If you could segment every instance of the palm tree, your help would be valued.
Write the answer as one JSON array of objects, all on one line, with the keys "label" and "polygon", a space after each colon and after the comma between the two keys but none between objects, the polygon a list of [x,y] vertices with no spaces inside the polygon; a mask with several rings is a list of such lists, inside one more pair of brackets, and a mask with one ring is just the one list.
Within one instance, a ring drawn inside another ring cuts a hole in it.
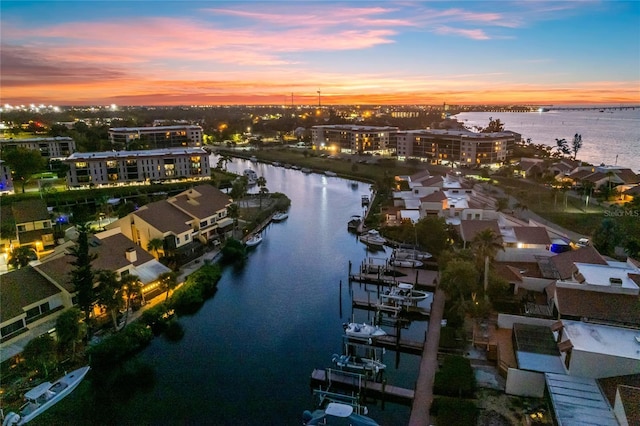
[{"label": "palm tree", "polygon": [[169,291],[174,290],[178,283],[177,278],[177,274],[174,272],[166,272],[161,274],[158,278],[160,283],[161,288],[166,291],[166,296],[165,301],[168,300]]},{"label": "palm tree", "polygon": [[86,333],[84,325],[81,321],[83,315],[79,308],[73,307],[60,314],[56,320],[55,326],[57,339],[60,347],[67,347],[71,344],[72,354],[71,359],[74,360],[75,356],[76,344]]},{"label": "palm tree", "polygon": [[129,312],[131,305],[131,301],[138,296],[142,296],[142,285],[140,281],[138,276],[131,274],[127,274],[120,279],[126,302],[126,312],[125,317],[124,326],[126,326],[128,319]]},{"label": "palm tree", "polygon": [[155,253],[156,257],[156,259],[159,259],[159,250],[163,249],[164,247],[164,243],[162,239],[158,238],[153,238],[148,242],[147,247],[147,251],[151,251]]},{"label": "palm tree", "polygon": [[118,331],[117,322],[117,313],[123,308],[125,303],[124,296],[123,283],[118,280],[115,271],[105,270],[98,271],[98,280],[99,284],[97,298],[98,304],[102,306],[110,313],[114,328],[114,330]]},{"label": "palm tree", "polygon": [[235,232],[238,222],[239,214],[240,216],[240,211],[239,206],[235,203],[231,204],[227,207],[227,215],[231,218],[233,219],[233,230],[235,234]]},{"label": "palm tree", "polygon": [[26,246],[20,246],[12,251],[9,257],[8,262],[13,268],[19,269],[28,265],[30,261],[37,259],[36,253],[32,247]]},{"label": "palm tree", "polygon": [[484,286],[485,298],[487,298],[489,264],[494,260],[499,250],[505,250],[501,242],[501,236],[496,234],[492,229],[487,228],[479,232],[478,232],[472,241],[471,246],[476,255],[476,260],[479,265],[484,261]]}]

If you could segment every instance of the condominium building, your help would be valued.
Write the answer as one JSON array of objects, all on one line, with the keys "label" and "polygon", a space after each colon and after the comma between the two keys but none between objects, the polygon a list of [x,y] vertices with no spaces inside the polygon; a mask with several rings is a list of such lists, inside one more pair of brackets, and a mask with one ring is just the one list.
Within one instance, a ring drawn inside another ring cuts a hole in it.
[{"label": "condominium building", "polygon": [[203,131],[201,126],[193,125],[176,125],[173,126],[135,127],[113,128],[109,128],[109,135],[110,141],[115,149],[135,150],[150,149],[156,149],[182,147],[198,147],[202,145],[202,135]]},{"label": "condominium building", "polygon": [[499,164],[505,161],[512,152],[515,145],[520,139],[520,135],[512,132],[479,133],[463,130],[423,129],[402,131],[397,133],[397,157],[402,158],[419,158],[435,164],[456,164],[461,166],[472,167],[483,165]]},{"label": "condominium building", "polygon": [[67,174],[67,184],[71,187],[76,187],[90,185],[109,185],[123,183],[192,178],[209,178],[211,173],[208,153],[201,148],[171,148],[141,151],[115,151],[88,153],[75,153],[64,160],[70,168]]},{"label": "condominium building", "polygon": [[312,144],[317,149],[328,149],[339,152],[356,152],[393,151],[395,148],[395,137],[398,127],[380,126],[335,125],[320,125],[312,127]]},{"label": "condominium building", "polygon": [[0,147],[3,149],[10,149],[19,147],[31,150],[37,150],[41,152],[42,156],[48,159],[61,159],[66,157],[73,153],[76,149],[75,141],[70,137],[42,137],[38,138],[16,139],[0,139]]}]

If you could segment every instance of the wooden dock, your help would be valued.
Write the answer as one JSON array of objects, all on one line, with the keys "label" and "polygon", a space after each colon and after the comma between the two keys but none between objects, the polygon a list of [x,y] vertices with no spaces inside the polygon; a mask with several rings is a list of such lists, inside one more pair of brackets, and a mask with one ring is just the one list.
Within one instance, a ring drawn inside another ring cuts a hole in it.
[{"label": "wooden dock", "polygon": [[377,300],[363,299],[355,297],[352,300],[352,306],[357,308],[375,311],[379,310],[396,316],[404,312],[409,315],[429,316],[430,310],[421,306],[407,305],[396,305],[382,304]]},{"label": "wooden dock", "polygon": [[395,386],[363,379],[359,379],[349,375],[345,375],[338,371],[329,369],[325,370],[321,369],[314,369],[311,375],[311,379],[312,385],[318,385],[333,386],[354,390],[358,390],[367,396],[371,396],[385,400],[408,404],[412,403],[414,396],[414,390]]}]

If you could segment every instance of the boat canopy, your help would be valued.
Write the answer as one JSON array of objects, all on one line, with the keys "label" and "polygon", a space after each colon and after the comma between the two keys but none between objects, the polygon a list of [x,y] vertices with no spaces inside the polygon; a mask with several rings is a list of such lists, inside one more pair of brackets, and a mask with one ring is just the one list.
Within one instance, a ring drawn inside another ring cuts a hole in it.
[{"label": "boat canopy", "polygon": [[36,399],[45,393],[52,385],[52,383],[48,382],[44,382],[39,385],[31,389],[24,394],[24,397],[29,400],[34,400]]},{"label": "boat canopy", "polygon": [[343,418],[349,417],[353,413],[354,409],[351,405],[336,403],[329,403],[325,410],[325,414]]}]

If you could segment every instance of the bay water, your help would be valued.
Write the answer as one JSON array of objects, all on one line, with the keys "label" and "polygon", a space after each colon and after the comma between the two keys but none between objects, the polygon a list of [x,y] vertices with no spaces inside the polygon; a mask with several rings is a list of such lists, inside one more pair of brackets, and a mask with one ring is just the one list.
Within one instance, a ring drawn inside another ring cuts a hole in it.
[{"label": "bay water", "polygon": [[530,138],[533,143],[556,147],[556,139],[566,139],[570,145],[576,133],[581,135],[583,144],[577,155],[578,159],[594,165],[616,165],[631,168],[635,173],[640,173],[640,106],[633,109],[604,108],[574,110],[568,109],[554,109],[544,112],[464,112],[453,116],[467,127],[487,127],[491,118],[498,119],[504,124],[504,129],[520,133],[524,142]]}]

